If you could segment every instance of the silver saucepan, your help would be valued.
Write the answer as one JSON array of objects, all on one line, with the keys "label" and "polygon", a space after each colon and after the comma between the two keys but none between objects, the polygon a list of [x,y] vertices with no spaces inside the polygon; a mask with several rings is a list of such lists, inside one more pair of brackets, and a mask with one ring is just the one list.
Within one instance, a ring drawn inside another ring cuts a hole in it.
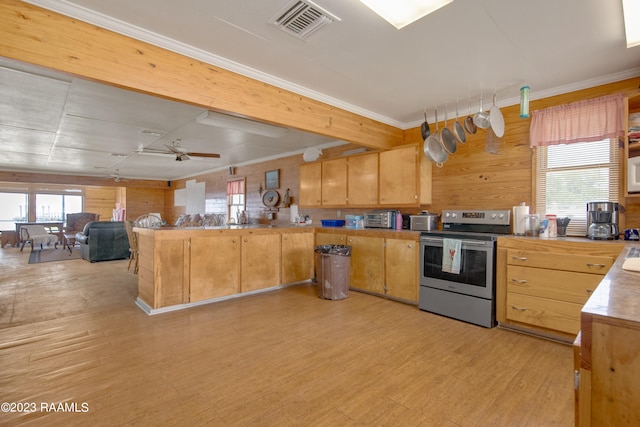
[{"label": "silver saucepan", "polygon": [[443,149],[438,130],[437,108],[435,111],[436,131],[428,136],[425,140],[423,149],[425,154],[429,160],[436,164],[437,167],[442,167],[444,162],[448,159],[448,153]]}]

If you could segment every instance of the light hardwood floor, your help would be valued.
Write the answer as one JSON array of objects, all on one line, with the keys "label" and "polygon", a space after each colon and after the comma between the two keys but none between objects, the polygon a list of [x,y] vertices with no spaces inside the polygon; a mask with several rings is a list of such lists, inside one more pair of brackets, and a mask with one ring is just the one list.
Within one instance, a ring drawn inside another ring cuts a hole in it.
[{"label": "light hardwood floor", "polygon": [[[150,317],[135,306],[136,277],[126,269],[127,260],[91,264],[83,260],[27,265],[28,250],[0,249],[0,402],[36,403],[36,413],[0,413],[0,425],[45,425],[334,426],[571,426],[573,421],[572,347],[496,328],[486,329],[420,311],[415,307],[352,291],[347,300],[331,301],[316,298],[313,286],[308,284]],[[41,411],[41,403],[76,403],[80,412],[66,413]]]}]

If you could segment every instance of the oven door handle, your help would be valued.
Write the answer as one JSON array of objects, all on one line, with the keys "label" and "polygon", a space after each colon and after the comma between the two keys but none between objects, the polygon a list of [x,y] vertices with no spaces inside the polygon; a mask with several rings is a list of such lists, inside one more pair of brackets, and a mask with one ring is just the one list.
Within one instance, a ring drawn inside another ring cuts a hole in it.
[{"label": "oven door handle", "polygon": [[[469,246],[479,246],[486,247],[493,242],[488,241],[474,240],[461,240],[462,245]],[[422,237],[421,240],[423,242],[428,242],[439,243],[441,246],[443,242],[443,238],[438,238]]]}]

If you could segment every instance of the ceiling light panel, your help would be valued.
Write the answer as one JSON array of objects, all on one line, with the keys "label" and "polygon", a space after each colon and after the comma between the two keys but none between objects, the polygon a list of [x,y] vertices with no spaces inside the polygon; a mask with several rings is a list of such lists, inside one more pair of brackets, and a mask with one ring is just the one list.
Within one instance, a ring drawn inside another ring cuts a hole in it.
[{"label": "ceiling light panel", "polygon": [[627,46],[629,48],[640,45],[640,0],[622,0]]},{"label": "ceiling light panel", "polygon": [[385,0],[359,0],[364,4],[398,29],[400,29],[446,5],[454,0],[395,0],[391,1]]}]

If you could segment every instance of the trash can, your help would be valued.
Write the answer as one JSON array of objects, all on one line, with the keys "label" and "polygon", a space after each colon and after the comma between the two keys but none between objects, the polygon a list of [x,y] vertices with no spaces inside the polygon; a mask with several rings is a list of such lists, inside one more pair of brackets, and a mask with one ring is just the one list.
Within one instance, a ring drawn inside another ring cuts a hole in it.
[{"label": "trash can", "polygon": [[351,246],[343,245],[320,245],[315,247],[317,271],[316,273],[317,285],[317,296],[324,299],[337,300],[348,298],[350,279],[350,264]]}]

